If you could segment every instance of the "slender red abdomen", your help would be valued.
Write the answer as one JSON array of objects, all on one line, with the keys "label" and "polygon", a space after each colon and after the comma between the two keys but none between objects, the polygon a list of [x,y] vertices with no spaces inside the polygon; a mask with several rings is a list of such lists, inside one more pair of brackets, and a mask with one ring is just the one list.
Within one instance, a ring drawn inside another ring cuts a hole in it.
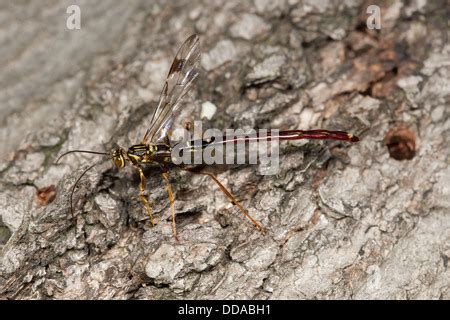
[{"label": "slender red abdomen", "polygon": [[253,136],[245,136],[228,138],[225,136],[222,141],[211,141],[210,143],[206,143],[206,145],[215,143],[220,144],[257,141],[266,140],[270,141],[274,138],[280,140],[289,140],[312,139],[319,139],[338,140],[352,142],[358,142],[359,138],[347,132],[342,131],[338,131],[322,130],[289,130],[279,131],[277,135],[272,135],[270,131],[266,134],[262,135],[258,133]]},{"label": "slender red abdomen", "polygon": [[283,140],[287,140],[310,139],[324,139],[339,140],[353,142],[358,142],[359,138],[347,132],[341,131],[317,130],[288,130],[284,131],[279,131],[278,139]]}]

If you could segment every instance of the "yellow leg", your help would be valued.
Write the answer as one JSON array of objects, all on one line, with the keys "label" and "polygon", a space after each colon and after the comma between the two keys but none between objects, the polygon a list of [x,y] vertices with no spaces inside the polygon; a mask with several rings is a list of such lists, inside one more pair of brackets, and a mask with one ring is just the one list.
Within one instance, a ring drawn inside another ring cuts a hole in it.
[{"label": "yellow leg", "polygon": [[136,168],[139,170],[140,178],[140,199],[144,205],[149,215],[152,226],[156,225],[155,224],[152,214],[150,205],[147,199],[145,194],[146,178],[143,172],[142,168],[138,167]]},{"label": "yellow leg", "polygon": [[193,173],[201,174],[206,175],[212,178],[216,183],[224,194],[231,200],[232,204],[237,206],[242,213],[254,224],[256,228],[264,234],[266,233],[265,228],[259,223],[251,217],[247,210],[243,208],[240,204],[235,198],[225,187],[213,174],[206,172],[197,172],[189,170],[187,170]]},{"label": "yellow leg", "polygon": [[167,172],[163,172],[162,175],[165,180],[167,184],[169,198],[171,203],[172,217],[172,228],[173,234],[176,240],[179,240],[177,235],[176,224],[175,210],[174,203],[175,202],[173,194],[171,185],[169,181],[169,173]]}]

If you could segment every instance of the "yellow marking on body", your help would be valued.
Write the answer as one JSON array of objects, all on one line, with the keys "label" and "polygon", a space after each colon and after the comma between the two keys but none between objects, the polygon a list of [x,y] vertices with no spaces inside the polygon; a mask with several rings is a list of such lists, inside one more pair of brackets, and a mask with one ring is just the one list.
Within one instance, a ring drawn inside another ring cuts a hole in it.
[{"label": "yellow marking on body", "polygon": [[132,154],[127,155],[131,158],[132,158],[137,162],[138,162],[142,159],[140,157]]}]

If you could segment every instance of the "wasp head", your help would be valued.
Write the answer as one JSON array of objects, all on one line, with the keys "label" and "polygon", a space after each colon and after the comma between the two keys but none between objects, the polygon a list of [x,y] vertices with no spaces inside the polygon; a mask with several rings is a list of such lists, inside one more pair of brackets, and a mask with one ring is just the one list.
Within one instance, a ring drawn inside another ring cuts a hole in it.
[{"label": "wasp head", "polygon": [[123,149],[119,147],[119,148],[112,150],[111,156],[114,164],[117,168],[122,168],[124,167],[126,163]]}]

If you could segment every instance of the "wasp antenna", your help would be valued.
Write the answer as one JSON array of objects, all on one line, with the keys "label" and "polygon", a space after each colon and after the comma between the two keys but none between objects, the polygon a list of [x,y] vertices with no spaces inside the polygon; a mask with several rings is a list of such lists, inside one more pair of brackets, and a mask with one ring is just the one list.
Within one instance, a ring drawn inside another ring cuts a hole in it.
[{"label": "wasp antenna", "polygon": [[94,163],[94,164],[90,166],[86,169],[83,172],[77,179],[75,183],[72,188],[70,198],[70,203],[72,219],[74,217],[73,204],[73,195],[76,187],[79,182],[86,173],[96,165],[100,163]]},{"label": "wasp antenna", "polygon": [[59,156],[55,162],[55,164],[57,164],[61,158],[71,153],[86,153],[102,155],[109,155],[109,153],[103,152],[92,151],[86,150],[71,150],[69,151],[68,151]]}]

